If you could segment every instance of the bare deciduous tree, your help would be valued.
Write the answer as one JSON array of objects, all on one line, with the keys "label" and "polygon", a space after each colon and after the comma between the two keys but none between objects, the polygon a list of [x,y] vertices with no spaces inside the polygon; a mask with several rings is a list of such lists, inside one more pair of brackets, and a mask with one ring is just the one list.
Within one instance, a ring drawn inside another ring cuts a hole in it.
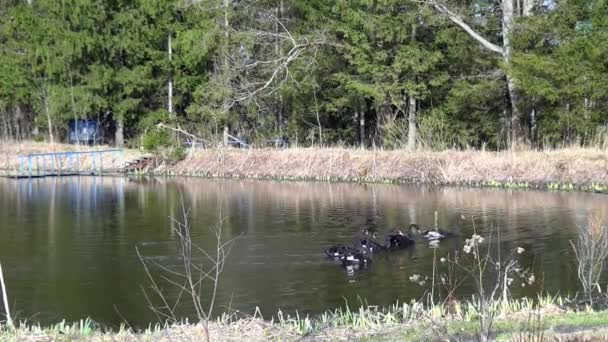
[{"label": "bare deciduous tree", "polygon": [[[214,62],[214,70],[210,78],[215,87],[203,95],[199,111],[215,124],[215,135],[221,134],[222,130],[232,133],[235,127],[227,127],[232,123],[244,124],[243,117],[250,106],[258,113],[276,112],[279,129],[281,128],[283,117],[281,106],[282,97],[278,90],[289,81],[298,82],[293,72],[294,65],[298,65],[299,74],[303,69],[312,68],[316,63],[316,56],[321,46],[330,44],[325,32],[312,32],[305,34],[295,34],[290,31],[288,20],[281,17],[287,10],[284,4],[264,6],[252,6],[253,1],[220,0],[188,1],[190,5],[202,6],[207,11],[216,11],[217,38],[221,40],[218,54]],[[189,134],[201,135],[190,130]],[[241,116],[237,121],[235,115]]]},{"label": "bare deciduous tree", "polygon": [[[234,97],[225,110],[229,110],[235,103],[252,102],[257,102],[257,98],[274,94],[285,83],[293,79],[290,69],[295,62],[302,62],[308,67],[312,67],[315,63],[316,54],[321,46],[329,44],[324,32],[314,33],[306,36],[296,37],[289,31],[284,23],[271,12],[260,12],[258,20],[262,25],[270,23],[282,30],[278,32],[260,29],[250,29],[249,33],[254,39],[257,45],[268,47],[266,56],[249,56],[233,61],[234,68],[237,72],[234,93]],[[277,46],[284,47],[278,50]]]}]

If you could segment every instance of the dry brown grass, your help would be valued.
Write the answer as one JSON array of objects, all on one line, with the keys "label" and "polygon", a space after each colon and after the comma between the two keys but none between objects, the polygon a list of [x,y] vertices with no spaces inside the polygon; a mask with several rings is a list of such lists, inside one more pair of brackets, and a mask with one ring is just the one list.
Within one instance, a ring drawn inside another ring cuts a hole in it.
[{"label": "dry brown grass", "polygon": [[[306,338],[296,332],[257,318],[249,318],[236,321],[229,324],[217,323],[210,324],[210,341],[224,341],[228,342],[247,341],[255,342],[270,341],[297,341],[306,340],[323,342],[336,341],[351,341],[366,336],[370,336],[374,331],[362,331],[346,328],[329,328],[318,334]],[[126,329],[116,332],[105,333],[97,331],[87,335],[83,335],[76,331],[72,333],[45,331],[18,330],[10,335],[0,335],[0,340],[31,342],[54,341],[79,341],[102,342],[110,341],[125,342],[157,341],[164,342],[187,341],[203,341],[205,337],[203,324],[177,324],[166,328],[150,330],[143,332],[136,332]]]},{"label": "dry brown grass", "polygon": [[[444,309],[439,306],[425,310],[422,305],[417,306],[417,311],[410,311],[401,305],[396,305],[383,313],[373,310],[345,311],[335,311],[333,315],[318,319],[285,317],[281,316],[271,321],[265,320],[257,316],[223,315],[221,320],[209,322],[210,341],[359,341],[415,341],[438,340],[471,340],[478,329],[472,311],[459,317],[449,317],[443,316]],[[537,311],[531,307],[531,301],[515,302],[503,308],[517,315],[508,315],[500,319],[501,331],[498,336],[500,340],[518,342],[555,341],[605,341],[608,336],[604,323],[608,317],[605,311],[585,312],[576,312],[559,309],[547,299],[541,300],[543,311]],[[41,327],[33,325],[18,325],[15,329],[0,325],[0,341],[121,341],[128,342],[151,341],[201,341],[205,339],[205,326],[200,323],[179,323],[163,326],[158,324],[143,331],[135,331],[124,326],[117,330],[107,331],[91,325],[90,319],[72,324],[62,323],[47,327]],[[538,314],[541,325],[526,325],[530,317],[531,309]],[[464,310],[473,310],[470,304]],[[404,309],[408,312],[392,311]],[[446,330],[435,330],[442,326]]]},{"label": "dry brown grass", "polygon": [[[547,151],[507,151],[495,152],[470,150],[466,151],[449,150],[440,152],[422,151],[413,153],[402,150],[368,150],[341,148],[251,149],[215,148],[190,150],[185,160],[177,163],[161,163],[153,172],[159,174],[217,177],[269,178],[297,180],[364,181],[368,182],[381,181],[411,182],[429,184],[451,184],[507,186],[512,185],[536,188],[552,184],[571,185],[576,188],[598,185],[608,186],[608,151],[591,148],[569,148]],[[3,143],[0,152],[0,169],[6,169],[7,159],[9,168],[14,169],[19,162],[16,156],[30,153],[51,151],[51,144],[30,142],[18,143]],[[55,151],[67,151],[105,149],[109,146],[90,147],[61,144],[55,144]],[[133,160],[143,155],[139,151],[124,149],[124,160]]]},{"label": "dry brown grass", "polygon": [[[326,328],[318,332],[307,336],[303,336],[294,331],[257,318],[239,319],[231,324],[215,323],[210,325],[210,337],[212,341],[224,341],[228,342],[247,341],[255,342],[270,341],[313,341],[317,342],[350,341],[362,340],[367,341],[395,341],[402,340],[413,341],[417,339],[404,339],[404,333],[413,329],[420,332],[429,328],[423,324],[415,327],[405,324],[388,324],[376,329],[358,329],[350,327]],[[105,333],[97,331],[89,334],[83,335],[76,331],[72,333],[40,331],[17,331],[12,334],[0,335],[8,341],[39,342],[46,341],[129,342],[158,341],[164,342],[185,341],[204,341],[204,327],[200,324],[179,324],[165,328],[142,332],[134,332],[127,329],[116,332]],[[550,329],[546,331],[542,341],[553,342],[579,342],[608,341],[608,331],[604,328],[591,328],[576,332],[555,332]],[[508,340],[514,342],[528,342],[528,339],[519,336]],[[415,334],[420,337],[428,335]]]},{"label": "dry brown grass", "polygon": [[570,148],[552,151],[528,151],[510,152],[465,151],[419,152],[347,149],[341,148],[320,149],[316,148],[243,150],[242,149],[203,149],[193,151],[184,161],[172,166],[161,166],[155,170],[159,173],[229,177],[363,181],[404,181],[434,184],[460,184],[483,185],[488,182],[509,183],[527,183],[531,186],[555,183],[579,185],[608,184],[608,152],[601,150],[585,148]]}]

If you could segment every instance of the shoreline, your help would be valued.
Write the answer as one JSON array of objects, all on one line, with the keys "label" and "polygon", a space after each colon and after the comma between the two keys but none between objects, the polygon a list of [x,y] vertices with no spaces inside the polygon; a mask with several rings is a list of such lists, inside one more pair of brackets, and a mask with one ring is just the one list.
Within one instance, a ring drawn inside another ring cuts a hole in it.
[{"label": "shoreline", "polygon": [[[569,148],[547,151],[464,151],[450,150],[438,152],[423,151],[411,152],[400,150],[368,150],[341,148],[238,149],[234,148],[188,149],[185,158],[179,162],[152,156],[154,162],[142,169],[124,173],[128,175],[179,176],[214,178],[361,183],[417,184],[436,186],[460,186],[484,188],[551,190],[608,193],[608,151],[589,148]],[[18,154],[53,151],[48,143],[25,142],[21,143],[4,143],[0,153],[0,171],[15,172],[19,165]],[[124,167],[124,163],[152,155],[131,149],[125,149],[121,159],[104,159],[104,169],[109,170]],[[73,145],[55,144],[55,151],[74,151],[83,149]],[[107,146],[93,147],[83,147],[88,152]],[[91,162],[85,159],[82,167]]]},{"label": "shoreline", "polygon": [[[224,314],[217,319],[208,322],[211,341],[297,341],[301,340],[316,341],[405,341],[438,340],[475,340],[479,324],[476,312],[470,302],[457,302],[453,304],[438,304],[426,306],[418,302],[409,304],[395,304],[387,308],[380,308],[373,306],[362,307],[357,310],[339,309],[322,313],[313,317],[287,316],[280,312],[269,321],[258,315]],[[494,340],[511,341],[521,341],[522,336],[544,336],[553,341],[587,341],[608,339],[608,310],[570,309],[562,303],[568,299],[546,297],[535,300],[526,299],[510,300],[506,303],[498,303],[493,332]],[[191,323],[187,321],[171,324],[150,324],[147,329],[135,330],[125,325],[115,329],[101,327],[89,319],[71,323],[62,322],[47,326],[22,323],[13,328],[0,324],[0,340],[30,341],[53,340],[106,341],[144,341],[205,340],[205,328],[203,322]]]},{"label": "shoreline", "polygon": [[146,173],[152,175],[271,180],[371,183],[419,184],[441,186],[461,186],[491,188],[578,191],[608,193],[608,152],[592,149],[567,149],[552,151],[495,152],[469,151],[417,152],[349,149],[339,148],[320,149],[306,148],[277,150],[273,149],[218,149],[193,150],[184,160],[174,163],[161,163]]}]

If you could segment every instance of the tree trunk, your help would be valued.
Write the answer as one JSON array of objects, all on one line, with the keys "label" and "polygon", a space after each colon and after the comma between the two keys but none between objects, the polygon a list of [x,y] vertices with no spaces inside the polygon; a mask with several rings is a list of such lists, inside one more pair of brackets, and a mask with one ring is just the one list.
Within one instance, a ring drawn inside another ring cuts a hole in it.
[{"label": "tree trunk", "polygon": [[[518,106],[519,102],[519,94],[515,84],[515,78],[506,71],[506,78],[508,91],[511,107],[511,138],[512,148],[513,148],[524,143],[524,134],[522,126],[522,116]],[[503,58],[505,65],[509,65],[512,59],[513,52],[510,40],[510,36],[512,31],[514,21],[513,0],[502,0],[502,13],[503,11],[502,24],[503,50]]]},{"label": "tree trunk", "polygon": [[[80,145],[79,137],[78,122],[77,114],[76,110],[75,105],[74,91],[72,74],[70,72],[70,89],[72,110],[74,118],[75,135],[76,139],[76,145]],[[69,136],[68,138],[68,142],[70,142]]]},{"label": "tree trunk", "polygon": [[360,147],[363,148],[365,147],[365,114],[363,110],[359,111],[361,112],[356,112],[359,116],[359,135]]},{"label": "tree trunk", "polygon": [[[416,127],[417,117],[417,103],[416,99],[413,94],[409,94],[408,105],[408,147],[409,151],[415,151],[416,149],[417,131]],[[411,32],[411,40],[414,41],[416,40],[416,25],[413,25]]]},{"label": "tree trunk", "polygon": [[383,112],[383,107],[381,103],[377,103],[375,100],[373,105],[376,116],[376,124],[373,132],[371,142],[373,147],[374,146],[379,145],[381,141],[380,130],[381,132],[381,126],[385,124]]},{"label": "tree trunk", "polygon": [[34,138],[38,137],[39,133],[39,128],[36,121],[34,121],[33,124],[32,131],[32,135]]},{"label": "tree trunk", "polygon": [[124,146],[124,141],[123,124],[123,120],[124,119],[120,118],[116,120],[115,142],[115,146],[120,148]]},{"label": "tree trunk", "polygon": [[538,144],[537,143],[537,125],[536,110],[533,106],[530,111],[530,135],[531,143],[534,145]]},{"label": "tree trunk", "polygon": [[229,55],[228,57],[229,45],[230,34],[229,31],[229,18],[228,16],[229,8],[231,1],[232,0],[223,0],[224,14],[223,18],[224,34],[224,50],[225,48],[224,55],[224,72],[228,73],[229,63]]},{"label": "tree trunk", "polygon": [[507,75],[507,84],[511,109],[510,117],[511,131],[511,148],[516,148],[516,146],[524,144],[525,139],[525,135],[523,130],[521,114],[517,106],[519,99],[518,91],[516,90],[513,77]]},{"label": "tree trunk", "polygon": [[10,118],[14,116],[9,113],[11,112],[7,112],[7,116],[5,121],[7,134],[7,139],[9,140],[13,140],[13,131],[11,122]]},{"label": "tree trunk", "polygon": [[223,144],[225,147],[229,146],[229,130],[228,126],[224,126],[223,133]]},{"label": "tree trunk", "polygon": [[410,95],[408,102],[408,148],[411,152],[416,150],[417,130],[416,125],[417,117],[416,119],[417,113],[417,102],[414,97]]},{"label": "tree trunk", "polygon": [[322,127],[321,124],[319,113],[318,104],[316,95],[316,91],[313,91],[313,95],[315,103],[315,109],[318,127],[319,135],[319,146],[322,147],[323,147]]},{"label": "tree trunk", "polygon": [[[232,92],[227,89],[231,89],[230,78],[229,51],[230,42],[229,21],[229,12],[231,0],[223,0],[222,5],[224,13],[223,14],[223,21],[222,25],[224,30],[224,40],[222,44],[220,44],[221,53],[223,53],[222,64],[220,73],[221,77],[221,85],[223,88],[221,92],[223,95],[223,101],[222,105],[226,111],[226,116],[229,117],[230,113],[228,109],[231,107],[232,96]],[[224,129],[226,132],[227,128],[225,125]]]},{"label": "tree trunk", "polygon": [[14,114],[15,128],[15,136],[18,141],[24,140],[23,139],[23,129],[22,125],[23,121],[23,114],[20,107],[17,105],[13,108],[15,108]]},{"label": "tree trunk", "polygon": [[534,7],[534,1],[532,0],[523,0],[523,2],[522,15],[525,17],[532,15],[532,11]]},{"label": "tree trunk", "polygon": [[[467,24],[459,16],[444,5],[435,0],[431,0],[432,5],[440,12],[444,14],[453,22],[460,27],[483,46],[487,49],[501,55],[506,65],[510,64],[512,57],[512,49],[510,41],[510,37],[513,27],[514,17],[513,0],[502,0],[501,4],[502,8],[502,34],[503,42],[502,47],[495,44],[486,39],[474,30]],[[511,111],[511,147],[524,143],[524,133],[522,127],[521,113],[518,107],[519,101],[518,91],[515,86],[515,81],[512,75],[505,69],[507,85],[507,91],[509,96]],[[524,12],[530,14],[533,7],[533,3],[532,0],[526,0],[532,4],[524,4]]]},{"label": "tree trunk", "polygon": [[53,130],[52,121],[50,113],[49,102],[49,95],[47,91],[45,89],[44,98],[44,103],[46,115],[47,116],[48,128],[49,139],[52,146],[54,145],[54,141]]},{"label": "tree trunk", "polygon": [[172,54],[172,38],[170,33],[168,36],[167,48],[168,46],[168,58],[170,66],[170,69],[168,77],[168,86],[167,84],[168,92],[168,98],[167,109],[169,113],[169,117],[170,119],[174,119],[173,110],[173,84],[171,68]]},{"label": "tree trunk", "polygon": [[[283,101],[282,94],[277,90],[276,97],[276,109],[277,125],[279,134],[282,138],[283,134],[282,128],[283,126]],[[282,0],[281,0],[278,5],[276,9],[276,15],[277,21],[275,24],[275,32],[278,36],[280,33],[279,21],[284,10],[283,8],[284,4]],[[282,57],[282,53],[280,45],[280,40],[277,36],[275,46],[275,53],[277,58]]]}]

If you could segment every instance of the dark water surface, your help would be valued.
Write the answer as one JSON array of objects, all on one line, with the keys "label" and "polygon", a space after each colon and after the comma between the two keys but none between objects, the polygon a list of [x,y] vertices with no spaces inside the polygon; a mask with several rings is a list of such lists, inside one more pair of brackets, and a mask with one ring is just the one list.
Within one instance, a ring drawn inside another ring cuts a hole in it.
[{"label": "dark water surface", "polygon": [[[486,234],[491,228],[500,230],[501,248],[505,253],[519,246],[527,250],[520,258],[522,265],[536,269],[537,281],[532,287],[514,288],[514,296],[529,295],[541,290],[553,293],[574,293],[578,288],[574,258],[568,241],[576,237],[577,225],[585,224],[588,211],[608,211],[608,197],[600,194],[401,186],[192,179],[82,177],[76,178],[21,180],[0,179],[0,257],[8,287],[10,304],[18,318],[45,323],[89,317],[103,324],[119,324],[123,317],[132,324],[142,326],[157,319],[147,307],[141,288],[149,284],[135,250],[137,245],[143,257],[169,267],[179,264],[178,248],[169,217],[180,215],[180,193],[191,210],[194,241],[207,249],[214,245],[213,234],[207,229],[223,217],[224,239],[244,234],[236,243],[223,272],[217,302],[219,311],[234,309],[252,313],[257,306],[267,318],[278,310],[314,314],[349,303],[358,306],[362,300],[371,305],[385,305],[420,298],[429,289],[410,282],[409,277],[415,274],[431,275],[434,252],[437,258],[462,248],[464,239],[473,233],[472,216],[478,230]],[[423,226],[432,226],[436,210],[439,226],[461,234],[457,239],[443,242],[437,251],[420,242],[414,249],[376,258],[369,269],[349,276],[340,266],[324,259],[323,249],[333,243],[350,243],[354,234],[366,226],[383,231],[415,222]],[[467,281],[457,290],[462,297],[471,293],[471,284]],[[177,290],[167,287],[169,298],[175,297]]]}]

